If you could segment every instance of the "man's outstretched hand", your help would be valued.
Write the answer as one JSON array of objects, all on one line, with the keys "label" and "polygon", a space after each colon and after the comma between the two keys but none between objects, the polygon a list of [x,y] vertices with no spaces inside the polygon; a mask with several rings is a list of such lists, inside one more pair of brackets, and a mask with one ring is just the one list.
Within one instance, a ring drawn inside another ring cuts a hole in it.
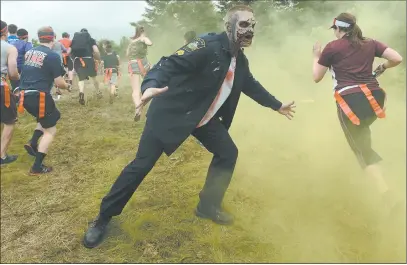
[{"label": "man's outstretched hand", "polygon": [[136,109],[138,109],[141,107],[146,105],[152,98],[165,92],[168,90],[168,86],[167,86],[163,88],[150,88],[146,89],[141,98],[141,99],[140,103],[136,106]]},{"label": "man's outstretched hand", "polygon": [[291,102],[286,104],[283,104],[278,111],[281,114],[285,116],[290,120],[294,117],[293,114],[295,112],[294,108],[296,107],[294,101]]}]

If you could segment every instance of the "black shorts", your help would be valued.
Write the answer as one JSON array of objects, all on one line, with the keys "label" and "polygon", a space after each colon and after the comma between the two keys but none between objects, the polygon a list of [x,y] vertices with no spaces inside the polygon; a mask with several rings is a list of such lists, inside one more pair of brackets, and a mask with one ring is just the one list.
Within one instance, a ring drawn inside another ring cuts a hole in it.
[{"label": "black shorts", "polygon": [[72,71],[74,67],[73,66],[73,59],[69,56],[67,56],[63,58],[63,66],[69,70],[67,71]]},{"label": "black shorts", "polygon": [[95,61],[93,58],[82,58],[83,62],[85,63],[85,67],[83,67],[81,62],[80,58],[76,58],[75,60],[74,58],[74,68],[76,73],[77,73],[79,81],[81,81],[89,79],[89,77],[96,77],[97,75]]},{"label": "black shorts", "polygon": [[25,110],[33,116],[37,118],[37,122],[39,122],[43,128],[50,128],[55,126],[60,118],[60,111],[56,108],[55,103],[52,97],[49,93],[46,93],[45,100],[45,114],[43,118],[39,118],[39,107],[40,93],[31,92],[24,95],[24,106]]},{"label": "black shorts", "polygon": [[5,101],[5,94],[4,87],[0,85],[1,93],[1,123],[3,123],[7,125],[11,125],[15,123],[17,120],[17,112],[16,97],[12,94],[11,87],[9,92],[10,100],[10,105],[6,108]]},{"label": "black shorts", "polygon": [[[337,104],[338,117],[342,128],[348,142],[352,150],[355,154],[361,167],[364,168],[369,165],[375,164],[381,161],[383,159],[372,149],[370,125],[378,118],[375,113],[365,95],[362,93],[355,93],[342,96],[351,109],[360,120],[360,125],[354,125]],[[372,94],[382,109],[384,106],[385,98],[386,96],[384,90],[373,90]]]}]

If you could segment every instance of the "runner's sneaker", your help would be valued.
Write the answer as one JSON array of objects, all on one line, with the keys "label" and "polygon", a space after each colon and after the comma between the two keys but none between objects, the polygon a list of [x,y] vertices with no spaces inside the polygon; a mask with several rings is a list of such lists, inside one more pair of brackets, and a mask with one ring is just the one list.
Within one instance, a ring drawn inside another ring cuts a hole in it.
[{"label": "runner's sneaker", "polygon": [[7,153],[5,158],[0,158],[0,165],[10,164],[11,163],[17,160],[18,156],[19,155],[7,155]]},{"label": "runner's sneaker", "polygon": [[79,95],[79,102],[81,105],[85,105],[84,93],[80,92]]},{"label": "runner's sneaker", "polygon": [[35,157],[38,151],[37,147],[34,147],[31,143],[30,141],[29,143],[25,144],[24,147],[28,154]]},{"label": "runner's sneaker", "polygon": [[36,176],[52,172],[52,167],[48,167],[44,165],[41,165],[41,168],[39,169],[34,170],[33,168],[30,169],[29,174],[32,176]]}]

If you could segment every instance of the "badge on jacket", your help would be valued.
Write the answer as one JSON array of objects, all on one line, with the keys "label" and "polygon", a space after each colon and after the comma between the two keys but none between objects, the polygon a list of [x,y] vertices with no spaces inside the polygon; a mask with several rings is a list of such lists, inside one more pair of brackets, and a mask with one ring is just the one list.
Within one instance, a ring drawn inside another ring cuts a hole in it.
[{"label": "badge on jacket", "polygon": [[180,56],[184,55],[186,51],[187,54],[188,53],[192,52],[196,50],[198,50],[205,47],[206,46],[205,41],[201,38],[196,38],[196,39],[183,47],[174,53]]}]

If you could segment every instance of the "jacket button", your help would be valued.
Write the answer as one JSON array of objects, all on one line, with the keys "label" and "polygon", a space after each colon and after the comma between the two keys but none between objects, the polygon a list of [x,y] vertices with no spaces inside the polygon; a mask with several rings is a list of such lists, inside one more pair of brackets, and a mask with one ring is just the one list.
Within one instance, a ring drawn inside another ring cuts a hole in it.
[{"label": "jacket button", "polygon": [[188,115],[191,114],[192,111],[188,111],[186,114]]}]

